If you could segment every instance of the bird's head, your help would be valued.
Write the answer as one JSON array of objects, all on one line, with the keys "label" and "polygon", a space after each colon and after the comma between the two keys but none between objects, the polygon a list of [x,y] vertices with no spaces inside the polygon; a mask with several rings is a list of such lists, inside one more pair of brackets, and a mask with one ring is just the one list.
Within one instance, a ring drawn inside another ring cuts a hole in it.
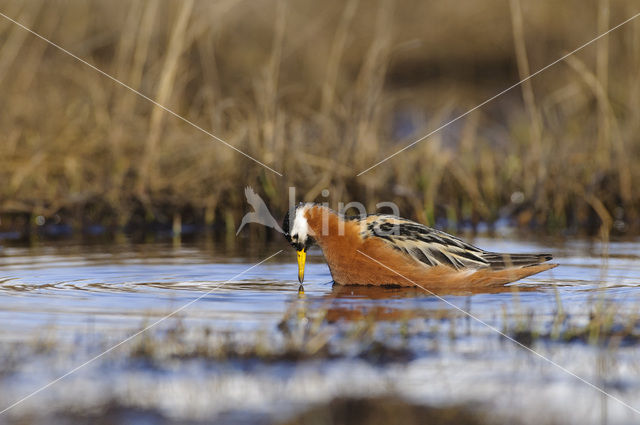
[{"label": "bird's head", "polygon": [[315,244],[315,239],[309,234],[311,233],[305,213],[313,204],[301,204],[294,209],[287,212],[284,219],[282,228],[286,239],[297,250],[298,268],[298,274],[299,282],[302,283],[304,278],[304,270],[306,259],[306,253],[309,247]]}]

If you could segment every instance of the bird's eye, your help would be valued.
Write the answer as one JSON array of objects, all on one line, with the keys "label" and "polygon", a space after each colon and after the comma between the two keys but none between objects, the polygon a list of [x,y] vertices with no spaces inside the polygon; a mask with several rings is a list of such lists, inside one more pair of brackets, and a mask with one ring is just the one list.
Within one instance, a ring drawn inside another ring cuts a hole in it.
[{"label": "bird's eye", "polygon": [[295,240],[299,239],[298,238],[298,236],[299,235],[296,234],[292,235],[292,239]]}]

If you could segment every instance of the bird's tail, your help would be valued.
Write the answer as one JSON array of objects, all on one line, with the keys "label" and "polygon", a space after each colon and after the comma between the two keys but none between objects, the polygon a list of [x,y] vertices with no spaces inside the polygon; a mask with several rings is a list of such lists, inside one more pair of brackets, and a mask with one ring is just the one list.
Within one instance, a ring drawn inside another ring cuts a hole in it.
[{"label": "bird's tail", "polygon": [[515,267],[499,269],[481,269],[464,278],[464,283],[470,286],[481,287],[487,287],[507,284],[521,279],[553,268],[559,266],[556,264],[536,264],[517,268]]},{"label": "bird's tail", "polygon": [[552,259],[552,254],[512,254],[487,252],[482,255],[482,258],[488,262],[491,270],[500,270],[514,268],[523,268],[535,266]]}]

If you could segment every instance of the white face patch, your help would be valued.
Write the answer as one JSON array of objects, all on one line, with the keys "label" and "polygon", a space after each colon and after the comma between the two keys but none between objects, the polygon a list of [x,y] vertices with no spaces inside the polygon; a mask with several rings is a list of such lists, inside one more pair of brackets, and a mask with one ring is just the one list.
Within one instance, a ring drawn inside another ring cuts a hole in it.
[{"label": "white face patch", "polygon": [[304,244],[306,241],[308,236],[309,230],[308,222],[304,215],[304,214],[308,208],[306,205],[296,209],[295,217],[292,225],[290,233],[291,237],[293,243],[299,243]]}]

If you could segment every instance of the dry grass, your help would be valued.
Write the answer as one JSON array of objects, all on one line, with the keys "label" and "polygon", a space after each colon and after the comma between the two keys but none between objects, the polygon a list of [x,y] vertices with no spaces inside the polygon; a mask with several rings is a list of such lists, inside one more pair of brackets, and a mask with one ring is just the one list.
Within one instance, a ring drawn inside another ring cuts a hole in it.
[{"label": "dry grass", "polygon": [[442,217],[452,226],[511,217],[519,224],[574,231],[639,232],[640,199],[632,189],[640,184],[640,72],[640,20],[635,21],[400,155],[358,178],[356,174],[388,155],[638,11],[634,1],[522,2],[518,0],[468,1],[452,10],[445,2],[309,2],[223,0],[218,2],[0,1],[0,10],[285,175],[281,178],[5,20],[0,18],[0,96],[2,100],[0,158],[0,211],[8,224],[8,213],[50,217],[57,214],[79,226],[97,222],[119,228],[133,222],[191,221],[210,225],[217,222],[234,229],[246,209],[242,189],[246,184],[258,189],[275,212],[285,211],[287,186],[296,185],[300,199],[323,201],[321,189],[330,188],[330,202],[365,201],[372,210],[379,201],[395,201],[404,214],[432,224]]}]

